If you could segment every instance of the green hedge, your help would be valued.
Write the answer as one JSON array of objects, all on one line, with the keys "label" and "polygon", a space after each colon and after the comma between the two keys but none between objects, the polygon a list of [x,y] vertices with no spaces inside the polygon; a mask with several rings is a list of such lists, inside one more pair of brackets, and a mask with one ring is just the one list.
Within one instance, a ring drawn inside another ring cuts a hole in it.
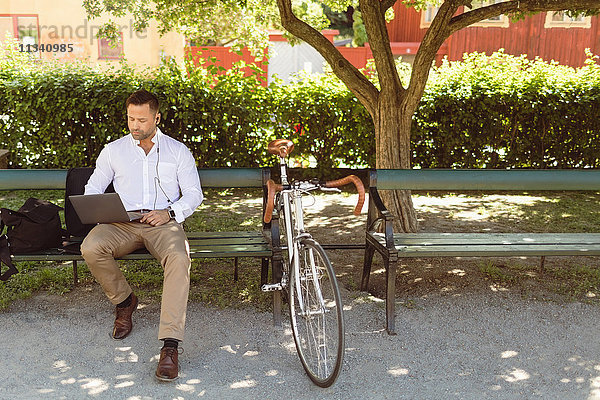
[{"label": "green hedge", "polygon": [[464,61],[444,64],[433,73],[414,119],[413,130],[413,151],[414,163],[422,167],[503,168],[551,168],[600,167],[600,66],[595,63],[596,57],[589,55],[587,66],[577,69],[522,57],[515,57],[499,52],[490,56],[474,53],[466,56]]},{"label": "green hedge", "polygon": [[279,137],[288,137],[295,142],[294,154],[298,156],[298,163],[304,166],[310,164],[309,156],[315,160],[318,168],[327,169],[341,165],[356,166],[374,165],[372,150],[374,146],[374,130],[372,121],[367,111],[339,80],[331,75],[302,75],[299,80],[286,85],[272,85],[270,92],[275,135]]},{"label": "green hedge", "polygon": [[125,100],[132,91],[142,87],[156,94],[161,102],[162,121],[160,126],[165,132],[187,144],[193,152],[200,167],[219,166],[256,166],[264,164],[264,148],[273,135],[268,129],[269,115],[262,110],[267,91],[251,77],[245,78],[237,74],[226,75],[215,81],[200,70],[188,75],[172,64],[155,71],[137,73],[127,68],[103,72],[96,71],[86,67],[72,67],[56,66],[52,68],[23,70],[5,69],[0,74],[0,148],[11,149],[10,162],[12,167],[41,168],[63,168],[93,165],[100,151],[106,143],[127,133]]},{"label": "green hedge", "polygon": [[[138,73],[126,67],[100,72],[84,66],[17,67],[0,61],[0,148],[10,149],[10,166],[17,168],[63,168],[93,165],[99,152],[106,143],[126,133],[125,98],[134,90],[143,87],[157,94],[161,101],[161,129],[190,146],[200,167],[273,165],[275,158],[265,152],[266,144],[275,137],[288,137],[296,143],[295,155],[299,164],[305,165],[311,155],[321,169],[343,166],[362,167],[375,165],[373,124],[367,112],[340,82],[330,75],[303,77],[293,84],[263,86],[253,77],[232,72],[225,75],[216,75],[205,69],[183,70],[172,64]],[[471,54],[462,62],[446,63],[433,71],[413,124],[413,165],[422,167],[505,168],[598,167],[600,158],[600,69],[591,55],[585,68],[576,69],[510,56],[500,52],[490,56]]]}]

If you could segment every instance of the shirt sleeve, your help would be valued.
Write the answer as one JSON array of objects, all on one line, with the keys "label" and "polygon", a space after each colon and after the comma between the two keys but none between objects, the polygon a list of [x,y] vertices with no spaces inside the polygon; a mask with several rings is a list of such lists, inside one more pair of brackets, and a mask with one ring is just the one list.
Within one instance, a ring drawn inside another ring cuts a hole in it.
[{"label": "shirt sleeve", "polygon": [[94,171],[86,184],[84,193],[85,195],[94,194],[100,194],[104,193],[106,189],[112,181],[114,177],[114,172],[110,164],[110,152],[107,145],[99,154]]},{"label": "shirt sleeve", "polygon": [[175,213],[175,220],[180,223],[190,216],[202,202],[204,198],[197,168],[192,154],[187,147],[182,146],[182,150],[179,152],[177,172],[177,178],[181,193],[181,197],[174,203],[171,206]]}]

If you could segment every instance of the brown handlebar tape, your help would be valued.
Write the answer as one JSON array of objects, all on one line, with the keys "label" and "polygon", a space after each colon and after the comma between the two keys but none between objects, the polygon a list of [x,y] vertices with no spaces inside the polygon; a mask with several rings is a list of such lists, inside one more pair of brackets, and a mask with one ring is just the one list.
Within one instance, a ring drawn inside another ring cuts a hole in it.
[{"label": "brown handlebar tape", "polygon": [[365,190],[361,180],[357,176],[353,175],[350,175],[338,180],[330,181],[325,183],[324,187],[335,188],[340,187],[350,183],[353,183],[358,191],[359,199],[354,211],[354,215],[360,215],[365,199]]}]

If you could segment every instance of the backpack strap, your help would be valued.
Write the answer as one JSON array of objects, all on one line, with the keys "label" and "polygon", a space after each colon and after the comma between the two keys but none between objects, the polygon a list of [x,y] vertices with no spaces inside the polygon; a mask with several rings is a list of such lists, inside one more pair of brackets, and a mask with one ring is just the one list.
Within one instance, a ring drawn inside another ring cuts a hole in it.
[{"label": "backpack strap", "polygon": [[10,255],[9,244],[6,235],[0,236],[0,267],[2,263],[8,265],[8,270],[1,275],[0,276],[0,281],[6,281],[14,274],[19,272],[12,262]]}]

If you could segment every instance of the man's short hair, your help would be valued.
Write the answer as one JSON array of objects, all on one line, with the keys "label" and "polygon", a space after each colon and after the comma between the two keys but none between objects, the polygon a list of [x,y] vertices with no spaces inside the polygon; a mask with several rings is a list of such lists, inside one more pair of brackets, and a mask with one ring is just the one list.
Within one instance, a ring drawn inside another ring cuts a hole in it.
[{"label": "man's short hair", "polygon": [[137,105],[141,105],[148,104],[151,111],[155,113],[159,111],[159,102],[157,97],[153,94],[145,89],[140,90],[136,91],[129,96],[126,101],[126,109],[130,104]]}]

